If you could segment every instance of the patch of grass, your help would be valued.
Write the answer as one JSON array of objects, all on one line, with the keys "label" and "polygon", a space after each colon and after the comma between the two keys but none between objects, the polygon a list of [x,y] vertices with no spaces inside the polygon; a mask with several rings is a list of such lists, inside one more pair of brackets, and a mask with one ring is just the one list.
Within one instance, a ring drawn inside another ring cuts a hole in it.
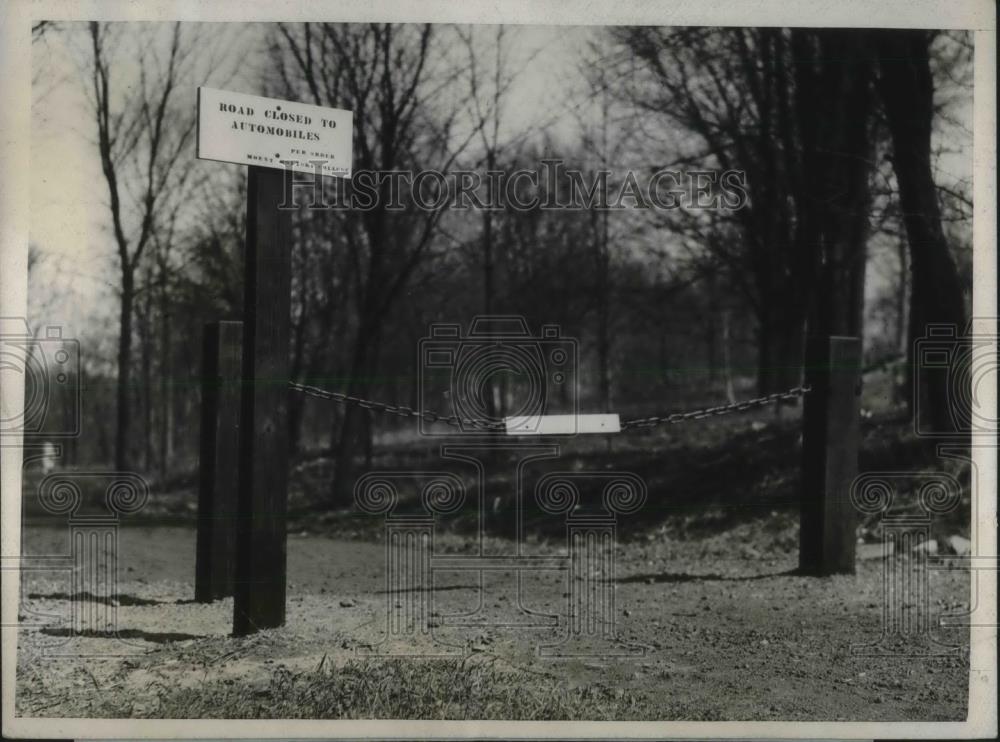
[{"label": "patch of grass", "polygon": [[163,689],[157,707],[142,710],[138,715],[157,718],[302,718],[325,719],[514,719],[543,720],[574,719],[600,720],[652,718],[656,715],[646,699],[628,691],[597,685],[573,688],[551,677],[520,671],[500,671],[488,664],[438,660],[396,660],[352,662],[340,667],[298,673],[279,667],[266,682],[256,685],[237,679],[216,680],[193,688]]}]

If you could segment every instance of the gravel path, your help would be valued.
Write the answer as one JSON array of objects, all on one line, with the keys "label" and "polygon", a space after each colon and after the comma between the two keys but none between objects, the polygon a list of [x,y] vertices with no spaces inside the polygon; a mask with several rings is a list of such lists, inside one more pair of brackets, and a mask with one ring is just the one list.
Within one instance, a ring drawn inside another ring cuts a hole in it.
[{"label": "gravel path", "polygon": [[[559,641],[560,628],[544,625],[566,611],[566,572],[542,570],[523,577],[519,593],[515,574],[504,572],[442,574],[432,597],[436,632],[402,643],[384,642],[386,601],[400,597],[385,594],[384,544],[291,533],[288,540],[289,586],[287,626],[242,639],[229,638],[232,601],[192,604],[195,543],[193,528],[135,527],[121,529],[117,620],[119,638],[66,636],[70,608],[109,608],[87,600],[72,600],[65,574],[25,573],[19,637],[17,713],[28,716],[85,716],[127,712],[139,716],[155,713],[158,697],[172,689],[212,681],[264,684],[278,666],[297,671],[340,665],[372,654],[406,652],[467,655],[531,676],[555,678],[571,687],[598,685],[644,696],[656,710],[654,718],[769,720],[964,720],[969,679],[967,631],[941,628],[931,636],[958,648],[946,656],[876,657],[852,654],[852,645],[870,644],[879,638],[883,611],[881,558],[860,560],[858,575],[820,579],[795,576],[796,553],[762,552],[750,532],[733,531],[698,540],[675,541],[656,535],[618,546],[614,620],[619,642],[591,657],[552,659],[537,656],[536,647]],[[967,609],[969,590],[967,571],[929,571],[929,614]],[[25,554],[60,554],[66,550],[66,529],[34,527],[24,531]],[[931,641],[908,641],[909,652],[937,652]],[[483,625],[456,629],[451,623],[464,613]],[[558,548],[536,543],[528,553],[558,554]],[[461,548],[444,538],[443,547]]]}]

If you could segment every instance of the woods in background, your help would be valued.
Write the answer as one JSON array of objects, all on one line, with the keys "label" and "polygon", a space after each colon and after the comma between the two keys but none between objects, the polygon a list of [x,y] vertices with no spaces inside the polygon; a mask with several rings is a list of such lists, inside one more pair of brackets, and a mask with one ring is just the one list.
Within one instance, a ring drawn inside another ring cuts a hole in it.
[{"label": "woods in background", "polygon": [[[251,43],[261,51],[255,93],[354,111],[354,171],[539,171],[538,186],[518,185],[536,196],[576,171],[615,190],[660,171],[745,173],[746,206],[716,209],[603,208],[599,200],[582,209],[392,209],[387,179],[372,210],[299,208],[294,217],[291,367],[294,379],[354,395],[416,406],[418,341],[433,321],[467,322],[481,313],[524,314],[534,330],[549,322],[580,341],[580,408],[646,414],[782,390],[800,383],[807,336],[837,334],[862,335],[870,361],[907,351],[912,370],[914,341],[934,322],[965,326],[971,291],[971,184],[942,173],[939,160],[957,146],[971,159],[971,136],[957,112],[971,100],[971,36],[927,31],[749,28],[613,28],[587,31],[568,101],[530,118],[512,111],[512,93],[537,61],[512,27],[368,24],[279,24],[222,42],[196,24],[94,24],[39,25],[35,43],[72,45],[82,74],[64,84],[84,84],[109,229],[107,255],[116,267],[114,353],[84,345],[86,438],[75,455],[169,478],[196,466],[198,339],[205,321],[241,318],[244,180],[240,169],[199,169],[194,162],[194,86],[223,87]],[[307,407],[300,396],[290,399],[291,440],[297,455],[330,450],[336,461],[331,501],[344,502],[379,433],[397,425],[354,407]],[[948,379],[921,374],[920,409],[938,428],[950,425]],[[506,393],[500,384],[489,402],[502,412]],[[43,303],[44,286],[32,285],[32,303]]]}]

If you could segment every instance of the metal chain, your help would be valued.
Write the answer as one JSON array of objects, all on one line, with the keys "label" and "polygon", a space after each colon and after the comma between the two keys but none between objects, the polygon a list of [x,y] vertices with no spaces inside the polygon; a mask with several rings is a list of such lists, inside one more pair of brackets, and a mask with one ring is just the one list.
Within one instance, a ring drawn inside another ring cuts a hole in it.
[{"label": "metal chain", "polygon": [[666,425],[724,415],[737,412],[741,412],[770,404],[777,401],[796,399],[811,391],[811,387],[802,386],[793,388],[783,392],[774,393],[745,401],[663,416],[656,416],[623,421],[620,426],[622,430],[641,428],[648,428],[660,425]]},{"label": "metal chain", "polygon": [[[455,415],[443,416],[431,411],[418,411],[406,406],[383,403],[293,382],[289,382],[290,388],[316,398],[348,404],[353,404],[363,408],[409,418],[420,418],[429,422],[438,422],[457,427],[469,426],[487,430],[504,430],[506,425],[501,421],[492,421],[464,419]],[[620,426],[621,430],[648,428],[740,412],[767,405],[774,402],[799,398],[812,390],[807,386],[802,386],[745,401],[663,416],[656,416],[623,421]]]},{"label": "metal chain", "polygon": [[316,398],[348,404],[353,404],[362,408],[409,418],[421,418],[428,422],[440,422],[456,427],[466,426],[489,430],[490,429],[502,430],[506,427],[503,422],[465,419],[455,415],[447,416],[440,415],[432,411],[418,411],[403,405],[395,405],[373,401],[341,393],[328,391],[312,386],[305,385],[294,382],[289,382],[290,388]]}]

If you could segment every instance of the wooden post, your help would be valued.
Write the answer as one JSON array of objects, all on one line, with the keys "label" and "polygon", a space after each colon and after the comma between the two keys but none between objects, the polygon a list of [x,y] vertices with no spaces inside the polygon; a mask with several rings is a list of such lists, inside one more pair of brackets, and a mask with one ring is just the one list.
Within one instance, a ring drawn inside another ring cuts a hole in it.
[{"label": "wooden post", "polygon": [[812,389],[805,397],[803,417],[800,541],[799,569],[801,573],[823,575],[842,573],[853,574],[855,570],[856,514],[850,500],[850,487],[858,472],[858,451],[860,431],[860,378],[861,340],[854,337],[813,337],[807,342],[805,382]]},{"label": "wooden post", "polygon": [[206,602],[233,595],[235,562],[237,514],[237,484],[239,437],[242,323],[229,321],[206,323],[203,334],[200,462],[195,601]]},{"label": "wooden post", "polygon": [[286,520],[288,469],[288,410],[291,244],[291,210],[280,209],[287,171],[251,166],[248,173],[243,344],[243,384],[241,418],[236,581],[234,599],[234,634],[238,636],[282,625],[285,619],[286,565]]}]

